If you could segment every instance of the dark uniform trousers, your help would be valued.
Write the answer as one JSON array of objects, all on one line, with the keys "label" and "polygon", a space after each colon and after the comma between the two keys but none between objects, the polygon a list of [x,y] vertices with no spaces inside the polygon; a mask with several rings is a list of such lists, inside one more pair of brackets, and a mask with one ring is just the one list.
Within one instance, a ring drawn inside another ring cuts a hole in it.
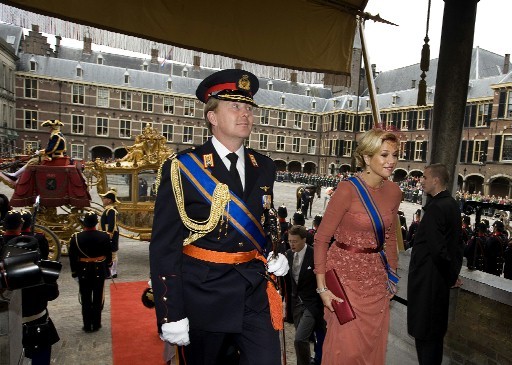
[{"label": "dark uniform trousers", "polygon": [[79,279],[80,296],[82,307],[82,313],[84,329],[89,330],[98,330],[101,326],[101,312],[103,308],[104,296],[104,285],[105,279],[109,274],[108,264],[111,262],[112,255],[110,249],[110,238],[108,234],[104,232],[93,230],[88,231],[84,231],[72,237],[70,241],[69,257],[72,274]]},{"label": "dark uniform trousers", "polygon": [[[158,324],[178,321],[184,318],[189,318],[190,344],[179,349],[181,364],[194,365],[225,365],[233,352],[240,353],[239,365],[281,365],[280,354],[279,332],[272,327],[268,299],[266,292],[267,282],[263,276],[265,269],[263,262],[256,259],[240,264],[222,264],[199,260],[183,253],[183,239],[190,236],[180,217],[172,189],[169,160],[162,167],[162,181],[159,187],[155,207],[152,238],[150,248],[151,279],[154,292]],[[272,195],[272,189],[275,176],[275,165],[269,158],[249,149],[245,149],[245,187],[241,199],[257,221],[264,213],[264,204]],[[251,242],[231,226],[226,229],[224,224],[191,244],[203,249],[228,253],[253,251],[255,247]],[[212,207],[182,173],[181,178],[187,216],[198,221],[207,220]],[[215,178],[224,183],[234,192],[237,185],[210,141],[193,151],[200,162],[207,160],[211,161],[209,170]]]}]

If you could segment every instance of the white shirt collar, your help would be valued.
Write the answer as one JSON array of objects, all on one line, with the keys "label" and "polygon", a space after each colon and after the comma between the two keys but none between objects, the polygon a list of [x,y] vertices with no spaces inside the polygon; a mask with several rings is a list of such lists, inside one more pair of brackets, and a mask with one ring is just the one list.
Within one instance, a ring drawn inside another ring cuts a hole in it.
[{"label": "white shirt collar", "polygon": [[[214,136],[212,136],[212,143],[216,151],[223,160],[224,161],[230,161],[225,157],[232,151],[230,151]],[[239,157],[238,161],[241,161],[243,166],[245,164],[244,161],[244,147],[243,145],[235,152]],[[238,167],[238,163],[237,161],[237,165]],[[228,167],[229,169],[229,164]]]}]

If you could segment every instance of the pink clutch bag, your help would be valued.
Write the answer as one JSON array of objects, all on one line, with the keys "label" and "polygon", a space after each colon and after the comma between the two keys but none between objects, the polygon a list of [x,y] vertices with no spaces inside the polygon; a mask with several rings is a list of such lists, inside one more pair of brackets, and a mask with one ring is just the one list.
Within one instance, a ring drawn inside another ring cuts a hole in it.
[{"label": "pink clutch bag", "polygon": [[342,325],[356,318],[355,313],[353,310],[348,298],[345,292],[341,282],[335,270],[331,269],[325,273],[326,286],[334,295],[343,300],[343,302],[332,301],[332,305],[339,322],[341,326]]}]

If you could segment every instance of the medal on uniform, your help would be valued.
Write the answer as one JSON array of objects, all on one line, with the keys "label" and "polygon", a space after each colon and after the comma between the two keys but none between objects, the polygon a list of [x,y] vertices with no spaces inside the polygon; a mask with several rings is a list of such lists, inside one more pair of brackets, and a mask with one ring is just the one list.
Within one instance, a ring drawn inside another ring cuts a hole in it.
[{"label": "medal on uniform", "polygon": [[214,163],[213,154],[207,154],[203,155],[203,162],[204,168],[212,168],[214,167]]},{"label": "medal on uniform", "polygon": [[272,196],[270,195],[262,195],[262,203],[263,209],[270,209],[271,207],[272,200]]}]

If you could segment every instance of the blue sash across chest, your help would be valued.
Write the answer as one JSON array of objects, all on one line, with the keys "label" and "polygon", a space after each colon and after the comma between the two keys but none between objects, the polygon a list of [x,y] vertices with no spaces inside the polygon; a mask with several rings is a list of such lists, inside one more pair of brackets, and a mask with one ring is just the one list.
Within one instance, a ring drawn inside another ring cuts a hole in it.
[{"label": "blue sash across chest", "polygon": [[[258,251],[261,253],[266,242],[266,236],[260,222],[254,216],[242,200],[230,190],[231,199],[226,210],[226,214],[230,225],[255,246]],[[179,156],[180,167],[180,171],[210,205],[212,201],[212,196],[216,186],[220,183],[211,173],[209,169],[205,169],[203,165],[194,153],[188,153]]]}]

